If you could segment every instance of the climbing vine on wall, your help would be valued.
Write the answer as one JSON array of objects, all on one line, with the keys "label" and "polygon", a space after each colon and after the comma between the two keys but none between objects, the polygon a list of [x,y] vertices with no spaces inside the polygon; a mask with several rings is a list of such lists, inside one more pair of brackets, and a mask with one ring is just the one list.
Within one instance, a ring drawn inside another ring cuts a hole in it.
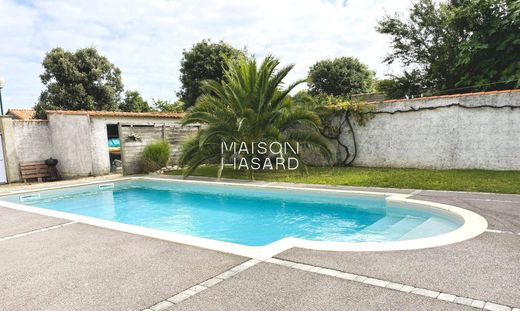
[{"label": "climbing vine on wall", "polygon": [[[354,128],[352,122],[354,121],[359,125],[363,126],[368,120],[375,115],[369,113],[375,109],[375,105],[367,103],[363,101],[354,101],[344,97],[338,96],[324,95],[324,94],[313,96],[306,92],[300,92],[293,97],[293,100],[299,104],[307,106],[308,108],[316,111],[322,120],[320,130],[321,134],[327,138],[336,141],[339,146],[344,150],[345,156],[340,162],[336,162],[335,165],[349,166],[355,160],[357,152],[357,146]],[[352,148],[341,141],[341,137],[345,132],[349,132],[351,137],[352,144]]]},{"label": "climbing vine on wall", "polygon": [[[499,103],[495,103],[493,97],[485,101],[477,100],[470,102],[468,100],[462,101],[454,100],[450,103],[445,102],[434,105],[429,104],[417,105],[386,105],[380,106],[360,101],[353,101],[347,98],[331,96],[312,96],[306,92],[302,91],[294,96],[293,100],[298,104],[306,105],[310,108],[316,110],[319,114],[322,120],[320,130],[321,134],[325,137],[335,141],[340,148],[344,151],[345,156],[335,163],[338,165],[351,165],[356,158],[357,152],[356,134],[354,131],[354,127],[362,126],[369,120],[377,115],[383,114],[387,114],[391,115],[405,113],[416,113],[424,110],[425,111],[455,108],[466,109],[506,109],[515,110],[520,109],[520,104],[507,100]],[[345,135],[350,135],[350,139],[345,142]],[[506,91],[509,93],[515,91]]]},{"label": "climbing vine on wall", "polygon": [[[353,119],[358,125],[363,126],[374,115],[367,113],[374,109],[375,105],[360,101],[353,101],[345,98],[332,96],[328,96],[320,98],[321,104],[316,108],[322,120],[322,126],[320,130],[322,135],[337,142],[339,146],[345,150],[345,157],[337,164],[347,166],[352,164],[357,155],[357,145],[355,133],[352,121]],[[350,133],[353,144],[352,148],[341,141],[341,137],[347,128]],[[339,120],[334,123],[334,119]]]}]

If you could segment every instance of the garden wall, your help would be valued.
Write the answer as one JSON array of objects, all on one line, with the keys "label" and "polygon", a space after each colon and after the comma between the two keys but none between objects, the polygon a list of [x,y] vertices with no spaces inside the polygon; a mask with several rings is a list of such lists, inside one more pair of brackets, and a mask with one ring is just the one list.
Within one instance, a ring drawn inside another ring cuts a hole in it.
[{"label": "garden wall", "polygon": [[13,124],[14,140],[17,158],[20,163],[35,161],[42,161],[52,156],[52,145],[49,126],[47,121],[22,121],[14,120]]},{"label": "garden wall", "polygon": [[[331,128],[340,128],[338,139],[330,139],[336,151],[336,164],[352,161],[355,166],[414,168],[456,169],[520,170],[520,90],[505,91],[379,102],[363,127],[351,119],[356,139],[357,155],[353,160],[354,140],[348,123],[340,118],[331,118],[328,122]],[[4,152],[9,182],[20,180],[19,162],[43,160],[52,157],[59,159],[58,170],[63,177],[102,175],[111,172],[108,151],[107,124],[119,124],[119,135],[122,145],[123,170],[125,174],[142,173],[141,152],[146,144],[158,139],[166,139],[170,142],[172,150],[171,164],[178,160],[180,144],[189,135],[197,131],[198,127],[180,127],[180,115],[91,112],[53,112],[48,114],[48,121],[18,121],[6,116],[0,118],[0,132],[4,141]],[[305,157],[311,165],[324,165],[318,156],[307,153]],[[132,132],[142,139],[136,142],[128,138]],[[346,158],[345,145],[352,154]]]},{"label": "garden wall", "polygon": [[194,126],[183,127],[179,124],[160,124],[143,126],[128,124],[119,124],[119,130],[121,142],[121,153],[123,164],[123,170],[124,174],[134,174],[143,173],[143,163],[141,159],[143,149],[148,144],[161,139],[164,139],[169,142],[171,149],[170,165],[176,164],[180,154],[180,148],[183,141],[190,135],[198,131],[198,127]]},{"label": "garden wall", "polygon": [[[358,149],[353,165],[358,166],[416,168],[455,169],[520,170],[520,90],[467,94],[393,101],[387,101],[377,104],[370,120],[363,127],[353,121],[353,125]],[[353,140],[347,124],[343,124],[339,141],[353,150]],[[333,140],[338,156],[338,162],[344,159],[345,154],[344,149],[338,142]]]},{"label": "garden wall", "polygon": [[[86,111],[53,111],[47,113],[48,120],[32,120],[28,121],[14,120],[10,116],[0,117],[0,133],[4,143],[4,152],[8,178],[9,182],[20,181],[19,163],[31,161],[42,161],[51,157],[59,160],[57,168],[62,177],[67,178],[82,176],[103,175],[110,173],[111,166],[109,154],[107,125],[114,125],[123,124],[131,126],[154,129],[152,135],[148,136],[144,135],[145,139],[141,144],[126,144],[127,150],[127,158],[135,161],[140,155],[137,149],[144,148],[144,144],[152,139],[165,138],[172,144],[172,164],[178,158],[180,145],[187,135],[193,132],[194,128],[184,128],[179,125],[182,114],[172,113],[141,113]],[[135,162],[125,166],[131,170],[125,174],[143,172],[133,167]],[[120,132],[119,136],[122,142],[127,137]]]},{"label": "garden wall", "polygon": [[49,121],[49,125],[53,147],[53,157],[59,160],[57,167],[59,172],[62,177],[67,178],[82,176],[88,176],[93,175],[92,167],[93,157],[92,159],[90,140],[90,119],[88,115],[74,115],[53,113],[47,115]]}]

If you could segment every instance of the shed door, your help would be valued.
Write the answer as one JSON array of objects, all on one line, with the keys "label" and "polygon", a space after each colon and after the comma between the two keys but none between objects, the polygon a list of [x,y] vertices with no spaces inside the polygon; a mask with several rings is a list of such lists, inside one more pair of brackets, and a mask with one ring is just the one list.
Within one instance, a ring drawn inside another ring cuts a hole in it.
[{"label": "shed door", "polygon": [[4,158],[3,145],[3,137],[4,136],[0,135],[0,184],[3,183],[7,183],[6,171]]}]

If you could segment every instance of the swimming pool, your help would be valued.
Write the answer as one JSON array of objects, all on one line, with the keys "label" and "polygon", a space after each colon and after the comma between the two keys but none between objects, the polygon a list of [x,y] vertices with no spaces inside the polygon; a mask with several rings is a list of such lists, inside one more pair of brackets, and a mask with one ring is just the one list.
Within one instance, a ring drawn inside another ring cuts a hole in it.
[{"label": "swimming pool", "polygon": [[436,208],[426,208],[422,205],[397,203],[396,198],[389,200],[389,194],[373,194],[307,189],[244,186],[203,182],[189,182],[142,178],[133,178],[115,182],[4,196],[0,200],[41,210],[50,210],[67,215],[76,215],[144,228],[248,247],[262,247],[284,240],[292,239],[317,243],[322,242],[341,244],[395,242],[425,239],[445,235],[458,230],[467,222],[464,217],[448,209]]}]

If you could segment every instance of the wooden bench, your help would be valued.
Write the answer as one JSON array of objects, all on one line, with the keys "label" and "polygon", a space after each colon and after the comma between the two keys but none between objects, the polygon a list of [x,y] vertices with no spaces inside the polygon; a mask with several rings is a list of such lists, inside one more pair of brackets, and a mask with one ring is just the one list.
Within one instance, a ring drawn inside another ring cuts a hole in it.
[{"label": "wooden bench", "polygon": [[46,165],[44,161],[36,161],[32,162],[28,162],[20,163],[20,168],[22,179],[27,182],[34,179],[38,181],[38,182],[50,180],[57,180],[58,178],[57,172],[55,166],[54,168],[50,168]]}]

